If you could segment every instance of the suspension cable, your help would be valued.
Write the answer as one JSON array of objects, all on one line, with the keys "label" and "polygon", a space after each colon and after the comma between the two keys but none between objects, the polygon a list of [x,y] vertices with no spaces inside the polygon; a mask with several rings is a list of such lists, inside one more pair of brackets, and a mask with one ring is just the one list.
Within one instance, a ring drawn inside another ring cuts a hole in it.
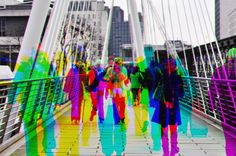
[{"label": "suspension cable", "polygon": [[66,49],[68,37],[69,32],[71,25],[72,14],[75,2],[76,1],[72,1],[72,7],[70,8],[70,5],[69,8],[70,9],[72,9],[70,10],[69,11],[69,19],[68,23],[65,36],[65,40],[63,48],[65,51]]},{"label": "suspension cable", "polygon": [[[133,23],[132,25],[132,20],[129,21],[130,34],[131,38],[132,50],[133,62],[137,63],[136,62],[135,59],[137,56],[137,54],[135,52],[135,46],[132,45],[136,44],[133,42],[135,42],[134,38],[135,34],[134,29],[132,27]],[[132,18],[131,15],[132,17],[131,12],[129,6],[129,2],[127,1],[126,0],[127,4],[126,2],[127,6],[128,13],[130,17],[131,18]],[[143,0],[141,0],[141,1],[143,5]],[[144,9],[143,7],[142,9]]]},{"label": "suspension cable", "polygon": [[[212,55],[215,62],[216,68],[218,68],[218,64],[216,60],[215,51],[213,47],[213,45],[211,41],[210,44],[212,51]],[[203,17],[205,25],[206,29],[207,28],[206,24],[206,20],[204,15]],[[221,76],[218,70],[217,69],[217,74],[220,79],[221,77]],[[203,13],[203,9],[201,3],[199,3],[200,5],[201,10]],[[208,36],[210,38],[209,32],[207,30]],[[218,44],[217,42],[216,44]]]},{"label": "suspension cable", "polygon": [[[57,10],[60,12],[56,19],[53,21],[57,21],[57,24],[56,22],[52,22],[56,24],[54,24],[54,28],[52,28],[54,31],[53,35],[48,35],[52,37],[51,38],[50,41],[51,39],[50,45],[49,43],[50,48],[48,48],[50,53],[49,58],[51,68],[52,66],[53,68],[53,64],[55,60],[56,50],[57,52],[58,43],[61,41],[57,39],[61,37],[60,29],[63,28],[64,28],[64,23],[65,16],[67,13],[66,11],[68,7],[69,3],[68,1],[62,1],[60,8]],[[52,38],[56,36],[57,38],[56,40]],[[60,28],[61,23],[63,26],[61,27]],[[45,41],[46,43],[49,41]],[[50,70],[49,72],[51,72]]]},{"label": "suspension cable", "polygon": [[[166,32],[165,34],[165,27],[160,23],[162,23],[159,17],[159,15],[156,9],[150,0],[147,1],[150,3],[151,9],[153,11],[154,15],[156,18],[154,18],[159,26],[158,26],[161,32],[161,33],[166,40],[168,42],[166,43],[168,48],[169,45],[170,49],[173,49],[174,49],[172,44],[170,44],[170,42],[168,40],[169,37],[168,36]],[[180,64],[181,67],[182,65],[182,63],[181,62],[177,62],[179,61],[179,57],[177,53],[175,52],[177,51],[172,51],[170,50],[170,55],[178,61],[176,62]]]},{"label": "suspension cable", "polygon": [[[189,23],[187,19],[186,7],[184,1],[184,0],[182,2],[184,9],[183,8],[184,12],[186,21],[188,33],[191,44],[191,46],[193,43],[192,38],[190,32],[190,28]],[[196,58],[193,46],[192,46],[191,47],[193,56],[195,67],[196,72],[197,76],[198,78],[199,76],[199,72],[198,67],[196,62]]]},{"label": "suspension cable", "polygon": [[[146,44],[151,44],[152,36],[153,35],[151,31],[151,25],[150,23],[151,19],[150,21],[151,17],[150,19],[151,15],[150,17],[148,5],[143,4],[143,8],[144,6],[143,11],[145,12],[144,16],[145,14],[144,19],[145,25],[145,29],[143,29],[147,32],[145,32],[146,34],[144,35],[146,40]],[[145,3],[147,3],[146,1]]]},{"label": "suspension cable", "polygon": [[176,50],[175,41],[175,37],[173,29],[172,16],[170,8],[170,5],[169,0],[168,1],[168,10],[170,18],[171,31],[172,33],[173,43],[174,47],[173,45],[174,49],[175,52]]},{"label": "suspension cable", "polygon": [[[54,58],[55,60],[55,56],[57,52],[57,51],[61,51],[59,55],[59,58],[56,59],[59,59],[58,65],[57,63],[56,66],[59,66],[55,68],[59,68],[61,65],[62,62],[64,64],[62,65],[63,67],[65,62],[63,62],[62,57],[62,53],[64,58],[65,58],[64,53],[64,51],[63,46],[64,46],[62,42],[64,36],[66,21],[67,23],[67,17],[69,17],[69,12],[68,14],[70,1],[66,1],[65,5],[64,6],[64,10],[63,8],[64,14],[63,21],[60,31],[60,35],[58,37],[57,45],[54,47],[56,47],[55,50],[53,59]],[[58,69],[57,73],[59,74],[60,70],[59,72],[60,69]],[[64,39],[64,44],[65,42],[65,37]],[[63,72],[64,72],[63,68],[62,71]],[[62,73],[63,75],[65,74],[63,73]]]},{"label": "suspension cable", "polygon": [[[154,45],[157,45],[158,45],[158,42],[157,42],[158,40],[157,36],[158,36],[156,25],[158,25],[156,22],[156,20],[154,20],[154,16],[151,16],[151,9],[148,10],[150,10],[150,15],[152,18],[151,22],[152,20],[153,22],[153,24],[152,24],[154,31],[153,36],[154,34]],[[159,57],[159,51],[158,46],[157,47],[156,51],[157,59],[158,64],[160,62]],[[149,9],[150,7],[151,7],[150,5]]]},{"label": "suspension cable", "polygon": [[[83,4],[82,15],[80,16],[82,16],[80,22],[79,31],[76,41],[77,39],[76,44],[76,49],[74,63],[75,64],[78,52],[79,39],[81,34],[82,29],[82,25],[84,21],[85,9],[86,4],[85,6],[86,2],[85,4],[85,0],[83,2]],[[82,39],[84,38],[82,37],[81,37]],[[82,52],[81,53],[82,55]]]},{"label": "suspension cable", "polygon": [[[213,58],[216,65],[217,64],[214,52],[214,49],[211,42],[210,42],[212,54],[213,54]],[[210,36],[207,28],[205,16],[204,15],[202,16],[204,20],[205,27],[207,30],[208,37],[210,38]],[[208,58],[209,60],[210,67],[212,72],[211,74],[213,74],[213,69],[211,63],[212,65],[210,58]],[[212,106],[212,110],[213,112],[215,118],[216,116],[216,114],[214,109]],[[202,14],[203,12],[203,10],[200,2],[200,7]],[[218,91],[217,86],[215,86],[216,88],[217,96],[219,94]],[[211,99],[211,94],[209,91],[210,95],[209,95]],[[219,77],[219,72],[217,72],[218,74]],[[208,53],[208,57],[210,57],[209,55]],[[195,4],[196,6],[196,1]],[[199,19],[200,21],[200,18]],[[206,44],[206,41],[205,42]],[[207,49],[207,46],[206,47]],[[209,90],[209,87],[208,88]]]},{"label": "suspension cable", "polygon": [[148,11],[150,16],[148,16],[149,18],[149,23],[150,21],[149,25],[151,28],[151,33],[150,31],[151,35],[151,39],[153,45],[155,42],[155,36],[154,38],[155,34],[154,29],[153,16],[151,16],[151,10],[149,4],[148,6]]},{"label": "suspension cable", "polygon": [[[161,0],[162,10],[163,15],[164,29],[165,40],[167,41],[167,36],[166,23],[165,18],[164,5],[163,0]],[[167,52],[169,48],[167,45],[166,49],[167,47]]]},{"label": "suspension cable", "polygon": [[[205,78],[207,78],[205,67],[204,61],[203,60],[201,48],[199,44],[199,41],[196,28],[195,22],[196,21],[192,20],[194,26],[195,34],[197,39],[199,52],[200,53],[200,57],[202,64],[203,69]],[[200,85],[200,90],[202,98],[203,105],[204,109],[205,114],[206,112],[206,106],[205,101],[202,94],[204,94],[202,92],[202,88]],[[189,6],[192,19],[194,19],[193,16],[192,8],[190,2],[188,1]],[[209,87],[209,82],[206,83],[207,87],[208,89]]]},{"label": "suspension cable", "polygon": [[[85,31],[84,36],[87,37],[92,37],[91,36],[91,32],[90,32],[90,36],[87,36],[88,34],[87,35],[88,31],[91,31],[91,30],[87,30],[87,28],[89,28],[88,22],[89,20],[87,17],[87,20],[85,22],[84,29]],[[89,9],[91,5],[91,2],[90,4],[91,1],[88,1],[87,10],[88,12],[89,10]],[[87,54],[87,47],[86,45],[86,49],[84,51],[84,55],[86,58]],[[86,38],[84,38],[82,39],[85,40],[84,43],[85,41],[88,46],[89,39],[88,41],[88,38],[87,39],[86,41]],[[82,60],[82,55],[81,58]]]},{"label": "suspension cable", "polygon": [[[176,12],[177,10],[178,23],[180,30],[181,39],[183,42],[183,35],[182,28],[180,23],[179,10],[177,5],[177,1],[175,0]],[[186,56],[186,50],[184,44],[182,44],[183,51],[185,63],[185,67],[187,71],[188,69],[188,64]]]},{"label": "suspension cable", "polygon": [[105,40],[102,52],[101,63],[101,64],[105,66],[106,65],[105,60],[105,56],[108,51],[109,41],[111,29],[112,24],[113,8],[114,4],[114,0],[112,0],[111,5],[110,13],[109,14],[108,23],[106,31]]},{"label": "suspension cable", "polygon": [[[209,13],[205,0],[203,0],[205,8],[205,9],[207,12],[208,21],[210,21],[210,25],[212,33],[214,37],[214,39],[216,43],[217,50],[220,58],[220,61],[221,65],[224,65],[221,52],[219,46],[218,39],[217,41],[216,36],[214,32],[212,23]],[[227,78],[227,76],[226,71],[225,73],[224,73]],[[218,64],[216,64],[217,69],[218,68]]]},{"label": "suspension cable", "polygon": [[186,9],[184,1],[182,1],[182,2],[184,9],[183,8],[184,12],[184,13],[186,21],[188,33],[191,44],[191,47],[194,61],[196,73],[197,75],[197,77],[199,77],[199,73],[196,59],[195,53],[193,47],[193,43],[192,38],[190,32],[190,28],[187,16]]},{"label": "suspension cable", "polygon": [[[95,25],[93,20],[92,23],[91,30],[92,28],[91,37],[89,43],[89,47],[88,45],[89,49],[85,49],[87,50],[91,50],[88,52],[88,60],[92,60],[92,55],[91,57],[92,49],[90,49],[91,46],[93,49],[92,44],[93,40],[93,37],[95,33],[94,29],[95,31],[95,26],[97,22],[97,11],[98,1],[96,1],[95,14],[95,23],[96,21]],[[93,45],[94,47],[94,44]]]},{"label": "suspension cable", "polygon": [[[223,61],[221,53],[219,47],[218,41],[216,40],[216,36],[215,38],[216,44],[218,52],[220,59],[220,61],[222,65],[223,73],[225,77],[226,80],[228,80],[228,76],[226,72],[225,66],[223,65]],[[236,112],[236,104],[233,93],[231,85],[228,81],[227,84],[231,98],[232,101],[234,105],[235,110]],[[204,1],[205,7],[207,11],[208,16],[209,20],[209,21],[211,21],[210,19],[209,13],[207,7],[206,8],[206,3],[205,0]],[[211,26],[211,29],[214,35],[215,36],[212,25],[212,23],[210,22]],[[220,80],[221,79],[220,75],[219,70],[217,70]],[[217,65],[216,63],[216,67],[218,68]]]},{"label": "suspension cable", "polygon": [[[204,35],[202,24],[201,20],[200,19],[199,12],[197,7],[196,0],[194,0],[194,3],[196,7],[197,17],[199,22],[201,33],[202,33],[204,42],[206,43],[206,41]],[[208,48],[206,44],[204,44],[206,50],[207,56],[210,66],[211,74],[213,74],[213,68],[211,64],[211,58],[210,57]]]},{"label": "suspension cable", "polygon": [[[205,65],[203,59],[202,52],[201,48],[199,44],[199,40],[197,31],[196,27],[195,23],[196,24],[194,20],[192,20],[193,24],[194,30],[196,37],[198,45],[198,47],[197,45],[200,54],[200,58],[202,65],[203,70],[205,78],[207,78],[206,70],[205,69]],[[192,8],[190,3],[188,0],[188,4],[190,12],[191,18],[194,19]]]},{"label": "suspension cable", "polygon": [[[75,32],[77,21],[80,7],[80,2],[82,1],[77,1],[78,3],[75,15],[74,20],[72,32],[71,37],[70,50],[73,50],[73,44]],[[85,4],[85,0],[83,2],[83,4]]]},{"label": "suspension cable", "polygon": [[147,14],[147,8],[145,6],[147,5],[145,5],[143,0],[141,0],[142,9],[143,15],[143,17],[144,21],[143,19],[144,28],[143,33],[144,31],[143,40],[146,45],[148,42],[147,43],[148,39],[147,40],[148,34],[147,36],[148,32],[146,31],[148,31],[147,27],[148,29],[147,24],[148,26],[147,21],[146,19],[148,18],[145,18],[149,16],[145,14]]},{"label": "suspension cable", "polygon": [[[56,25],[56,21],[57,22],[59,21],[54,19],[56,19],[61,16],[60,15],[61,12],[59,12],[59,15],[57,11],[61,9],[61,8],[63,4],[61,1],[56,1],[53,8],[50,19],[49,20],[48,26],[47,29],[46,34],[43,40],[42,45],[42,47],[41,45],[43,51],[47,51],[48,54],[49,52],[49,45],[50,47],[49,41],[51,42],[52,39],[51,38],[54,34],[55,27],[59,24],[57,23]],[[53,22],[50,21],[54,20],[53,21]],[[58,9],[59,7],[60,9]]]}]

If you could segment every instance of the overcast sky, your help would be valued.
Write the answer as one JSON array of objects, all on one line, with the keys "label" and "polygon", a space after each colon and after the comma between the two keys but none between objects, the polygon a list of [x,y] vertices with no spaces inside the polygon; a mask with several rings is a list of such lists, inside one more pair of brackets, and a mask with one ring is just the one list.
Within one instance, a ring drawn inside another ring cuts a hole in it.
[{"label": "overcast sky", "polygon": [[[196,45],[211,41],[215,38],[213,36],[212,26],[214,29],[214,2],[215,0],[151,0],[158,12],[159,16],[162,21],[163,26],[164,24],[163,20],[162,1],[163,1],[164,14],[165,20],[166,31],[170,39],[182,39],[190,44]],[[115,6],[120,6],[125,12],[125,19],[128,19],[127,12],[127,0],[115,0]],[[164,36],[158,31],[155,36],[157,36],[158,44],[162,44],[164,41]],[[136,0],[139,12],[141,9],[141,0]],[[106,5],[110,7],[111,3],[111,0],[105,0]],[[177,10],[178,7],[179,13],[179,17],[181,26],[179,26]],[[190,32],[188,34],[188,29],[187,24],[189,24]],[[208,9],[210,20],[209,20],[208,16],[207,11]],[[148,21],[153,21],[154,16]],[[158,25],[153,23],[148,23],[151,25]],[[193,18],[192,19],[191,13],[192,9]],[[187,20],[186,21],[185,11],[187,16]],[[184,8],[183,1],[184,2],[186,10]],[[200,10],[202,5],[203,11]],[[155,29],[160,26],[155,26]],[[168,5],[168,1],[169,1],[170,6]],[[172,25],[171,22],[170,17],[172,20]],[[206,22],[204,22],[204,17],[205,19]],[[171,12],[171,17],[169,16]],[[173,33],[171,32],[173,28]],[[181,37],[181,33],[182,35],[184,37]],[[207,10],[205,8],[207,7]],[[191,6],[191,11],[190,9]]]}]

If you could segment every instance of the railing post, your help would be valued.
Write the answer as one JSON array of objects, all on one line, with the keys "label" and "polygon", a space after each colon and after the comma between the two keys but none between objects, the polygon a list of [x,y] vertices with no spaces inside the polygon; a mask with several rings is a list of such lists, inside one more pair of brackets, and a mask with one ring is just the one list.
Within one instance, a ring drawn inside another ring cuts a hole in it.
[{"label": "railing post", "polygon": [[47,116],[49,114],[50,116],[51,111],[50,113],[52,106],[53,108],[53,102],[56,86],[55,88],[56,82],[56,80],[54,79],[50,79],[49,85],[49,89],[48,92],[49,90],[46,102],[48,106],[48,111],[46,112]]},{"label": "railing post", "polygon": [[[27,84],[25,90],[25,92],[22,96],[21,102],[20,105],[21,105],[20,108],[21,106],[20,115],[21,119],[20,117],[20,122],[22,122],[22,121],[25,117],[25,112],[28,106],[28,101],[31,89],[32,89],[32,82],[30,81],[29,83],[29,81],[25,84]],[[22,94],[21,92],[20,94]]]},{"label": "railing post", "polygon": [[50,87],[50,79],[46,79],[44,90],[44,93],[46,93],[45,97],[44,95],[43,98],[44,100],[41,101],[42,107],[40,115],[40,118],[44,119],[44,114],[45,108],[47,104],[47,98],[49,93]]},{"label": "railing post", "polygon": [[[39,117],[39,112],[41,112],[41,97],[42,97],[41,95],[44,87],[43,80],[39,80],[39,84],[35,84],[35,87],[33,88],[37,89],[37,93],[33,104],[33,110],[31,118],[31,121],[38,120],[40,116]],[[37,82],[36,80],[35,83]],[[33,96],[35,96],[34,94]]]}]

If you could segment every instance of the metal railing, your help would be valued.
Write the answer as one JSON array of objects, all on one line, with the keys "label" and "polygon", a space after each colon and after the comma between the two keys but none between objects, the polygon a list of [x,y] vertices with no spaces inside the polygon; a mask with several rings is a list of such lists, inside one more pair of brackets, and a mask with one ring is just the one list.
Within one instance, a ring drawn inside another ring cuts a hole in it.
[{"label": "metal railing", "polygon": [[44,121],[53,114],[57,105],[63,105],[69,101],[68,95],[64,93],[63,88],[65,82],[69,79],[75,79],[72,77],[57,77],[53,78],[49,78],[31,80],[19,81],[0,81],[0,144],[11,138],[20,132],[21,126],[23,122],[25,126],[30,125],[36,123],[40,120]]},{"label": "metal railing", "polygon": [[236,128],[236,110],[235,106],[236,96],[236,80],[226,80],[220,79],[222,80],[206,78],[190,77],[183,77],[185,94],[184,98],[180,99],[182,106],[186,106],[194,111],[200,112],[208,117],[212,119],[228,126]]}]

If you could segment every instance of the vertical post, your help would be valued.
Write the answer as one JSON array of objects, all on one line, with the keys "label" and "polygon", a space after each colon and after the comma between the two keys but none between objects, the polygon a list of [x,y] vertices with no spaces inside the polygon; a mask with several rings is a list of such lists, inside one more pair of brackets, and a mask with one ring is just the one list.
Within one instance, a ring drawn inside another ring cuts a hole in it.
[{"label": "vertical post", "polygon": [[50,17],[45,35],[42,42],[42,51],[48,53],[50,63],[54,58],[52,57],[54,57],[53,53],[56,48],[57,41],[58,43],[58,38],[60,34],[60,30],[63,24],[63,19],[65,15],[68,11],[69,3],[71,1],[67,0],[68,1],[58,0],[60,1],[55,1],[53,9],[51,14]]},{"label": "vertical post", "polygon": [[[36,54],[37,48],[42,34],[43,28],[45,24],[46,18],[47,17],[50,3],[51,0],[34,0],[32,9],[28,22],[23,40],[18,57],[16,66],[14,72],[15,73],[16,73],[18,68],[22,61],[24,61],[25,57],[31,57],[34,61]],[[29,78],[30,74],[31,71],[29,69],[28,73],[24,73],[24,77],[25,79]],[[32,68],[32,64],[29,64],[29,68]]]},{"label": "vertical post", "polygon": [[109,12],[108,27],[107,25],[105,40],[103,49],[102,54],[101,60],[101,64],[105,66],[106,65],[105,58],[109,57],[108,56],[108,45],[109,47],[108,43],[109,45],[110,35],[112,23],[113,12],[114,0],[112,0],[110,14]]},{"label": "vertical post", "polygon": [[136,54],[136,56],[139,57],[143,57],[145,59],[144,51],[143,38],[142,40],[141,26],[139,20],[137,8],[136,2],[135,4],[134,0],[127,0],[127,4],[129,9],[129,11],[131,22],[131,26],[135,33],[133,33],[134,37],[133,35],[134,44],[137,56]]}]

